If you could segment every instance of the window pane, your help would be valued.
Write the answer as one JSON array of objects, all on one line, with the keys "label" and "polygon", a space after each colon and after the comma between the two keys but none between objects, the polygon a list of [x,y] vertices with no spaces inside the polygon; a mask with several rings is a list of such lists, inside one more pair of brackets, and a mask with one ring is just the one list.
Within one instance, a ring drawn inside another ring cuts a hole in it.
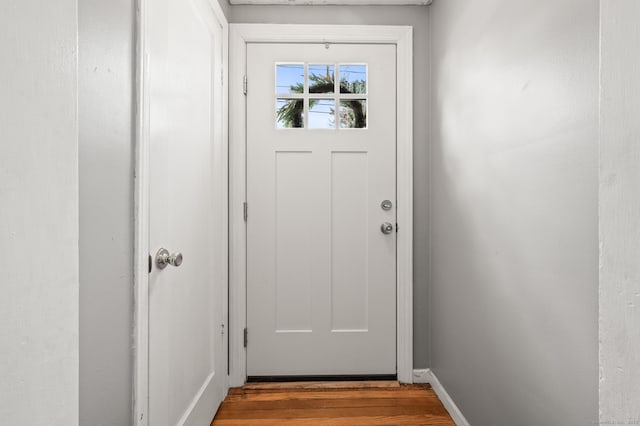
[{"label": "window pane", "polygon": [[367,78],[367,65],[344,65],[340,64],[340,93],[350,94],[366,94]]},{"label": "window pane", "polygon": [[335,100],[331,99],[309,99],[309,128],[320,129],[335,129]]},{"label": "window pane", "polygon": [[309,79],[309,93],[334,93],[335,89],[335,65],[309,65],[308,69]]},{"label": "window pane", "polygon": [[302,99],[276,99],[276,128],[304,128],[304,110],[303,106],[304,104]]},{"label": "window pane", "polygon": [[367,100],[340,100],[340,107],[339,115],[340,119],[340,128],[367,128]]},{"label": "window pane", "polygon": [[304,89],[304,64],[276,64],[276,94],[303,93]]}]

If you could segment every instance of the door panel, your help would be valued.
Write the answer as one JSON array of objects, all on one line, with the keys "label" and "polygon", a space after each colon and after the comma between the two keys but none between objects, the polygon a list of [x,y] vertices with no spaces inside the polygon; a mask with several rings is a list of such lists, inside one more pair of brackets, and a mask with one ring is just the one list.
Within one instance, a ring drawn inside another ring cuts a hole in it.
[{"label": "door panel", "polygon": [[182,264],[161,269],[154,264],[149,281],[149,424],[153,426],[183,424],[209,424],[224,394],[226,379],[226,341],[221,329],[224,323],[224,289],[226,283],[218,272],[227,266],[217,246],[224,225],[217,203],[220,187],[216,179],[220,163],[218,158],[222,144],[219,119],[222,96],[220,78],[222,30],[213,17],[212,11],[191,0],[155,0],[149,3],[148,69],[149,83],[150,173],[150,246],[153,257],[161,247],[173,253],[181,252],[185,256]]},{"label": "door panel", "polygon": [[[247,285],[248,329],[247,370],[249,376],[281,375],[396,374],[396,295],[396,233],[382,234],[380,225],[387,221],[395,227],[396,172],[395,167],[396,132],[395,75],[395,45],[271,44],[247,44],[247,71],[249,86],[247,97],[247,200],[250,212],[247,223]],[[389,210],[382,210],[381,201],[390,199],[394,206]]]},{"label": "door panel", "polygon": [[369,267],[368,250],[369,240],[367,231],[369,227],[368,216],[368,154],[364,152],[331,152],[331,248],[332,262],[331,291],[332,296],[330,309],[332,315],[331,330],[335,332],[356,331],[368,331],[368,291]]},{"label": "door panel", "polygon": [[276,254],[275,277],[275,294],[276,332],[307,331],[312,329],[312,280],[311,271],[313,253],[311,249],[313,243],[311,231],[313,223],[310,208],[309,195],[306,191],[310,184],[311,152],[275,152],[276,185],[275,216],[275,245],[274,250]]}]

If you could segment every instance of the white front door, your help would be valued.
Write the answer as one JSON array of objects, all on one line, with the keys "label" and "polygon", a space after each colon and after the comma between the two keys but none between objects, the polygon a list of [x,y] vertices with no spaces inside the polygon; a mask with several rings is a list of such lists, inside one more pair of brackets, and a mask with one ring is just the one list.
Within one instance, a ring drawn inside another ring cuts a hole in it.
[{"label": "white front door", "polygon": [[396,47],[391,45],[308,44],[247,44],[247,197],[248,209],[247,232],[247,376],[314,375],[396,375]]},{"label": "white front door", "polygon": [[[222,30],[205,3],[194,0],[154,0],[148,2],[146,54],[147,58],[150,150],[150,247],[153,263],[149,281],[149,402],[148,425],[155,426],[183,424],[204,425],[210,423],[224,394],[227,379],[225,322],[226,279],[227,261],[221,249],[225,244],[225,213],[221,211],[222,125],[221,121],[222,93],[220,70],[222,58]],[[179,266],[178,256],[167,258],[174,262],[161,269],[156,262],[156,255],[161,248],[167,249],[169,255],[181,253],[184,258]]]}]

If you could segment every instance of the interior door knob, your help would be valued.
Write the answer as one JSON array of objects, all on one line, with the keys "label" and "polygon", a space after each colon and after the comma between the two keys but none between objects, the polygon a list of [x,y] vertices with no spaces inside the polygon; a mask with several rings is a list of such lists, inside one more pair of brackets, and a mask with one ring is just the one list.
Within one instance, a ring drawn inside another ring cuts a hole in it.
[{"label": "interior door knob", "polygon": [[168,263],[173,266],[175,267],[179,267],[182,263],[183,259],[183,257],[182,253],[178,252],[170,255],[168,259]]},{"label": "interior door knob", "polygon": [[386,222],[381,225],[381,232],[384,234],[390,234],[392,233],[394,228],[392,224],[388,222]]},{"label": "interior door knob", "polygon": [[156,255],[156,266],[160,269],[164,269],[167,265],[171,265],[175,267],[179,267],[182,263],[183,259],[183,255],[180,252],[176,253],[170,254],[168,250],[164,248],[160,248]]}]

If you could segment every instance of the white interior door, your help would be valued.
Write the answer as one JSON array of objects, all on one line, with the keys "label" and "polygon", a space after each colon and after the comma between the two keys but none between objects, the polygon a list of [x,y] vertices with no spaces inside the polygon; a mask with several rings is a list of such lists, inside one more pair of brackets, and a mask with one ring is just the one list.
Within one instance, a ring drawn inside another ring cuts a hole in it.
[{"label": "white interior door", "polygon": [[[209,425],[224,395],[227,380],[226,319],[225,305],[227,260],[224,256],[226,216],[221,210],[223,193],[220,180],[222,163],[222,85],[221,81],[222,53],[222,29],[206,3],[193,0],[153,0],[148,3],[147,68],[148,76],[150,147],[150,250],[154,260],[149,281],[149,403],[148,424],[153,426],[183,424]],[[166,259],[174,262],[161,269],[156,263],[156,255],[161,248],[167,248],[168,254],[181,253],[183,257],[181,265],[177,256]]]},{"label": "white interior door", "polygon": [[247,44],[248,91],[247,96],[247,319],[248,329],[247,366],[248,376],[298,375],[364,375],[396,373],[396,62],[395,45]]}]

